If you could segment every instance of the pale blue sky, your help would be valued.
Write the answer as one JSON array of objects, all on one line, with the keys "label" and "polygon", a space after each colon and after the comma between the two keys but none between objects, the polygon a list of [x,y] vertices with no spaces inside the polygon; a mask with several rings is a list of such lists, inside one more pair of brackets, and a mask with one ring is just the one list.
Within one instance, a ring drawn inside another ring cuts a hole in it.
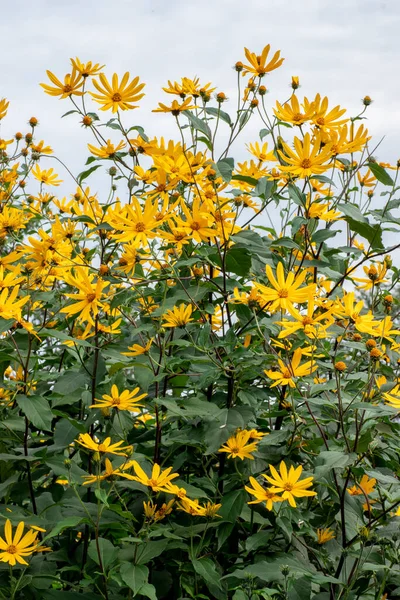
[{"label": "pale blue sky", "polygon": [[[258,53],[268,42],[286,58],[283,67],[268,76],[266,84],[270,91],[268,102],[283,101],[289,96],[291,75],[299,75],[301,80],[300,96],[312,97],[317,92],[329,96],[332,105],[341,104],[353,115],[360,110],[360,99],[367,94],[375,100],[368,112],[367,126],[376,140],[386,136],[377,156],[379,160],[396,160],[400,155],[400,119],[398,66],[400,61],[398,34],[400,27],[400,3],[396,0],[338,0],[335,4],[330,0],[187,0],[183,3],[162,0],[68,1],[37,0],[33,5],[25,0],[15,0],[0,24],[0,35],[3,50],[0,54],[0,97],[6,96],[11,103],[8,117],[1,129],[1,137],[11,136],[18,130],[27,131],[26,122],[32,114],[40,120],[39,139],[44,138],[75,172],[79,171],[87,156],[86,143],[94,142],[72,117],[60,120],[59,116],[71,108],[68,100],[61,101],[45,94],[38,84],[47,81],[46,68],[61,77],[68,71],[70,57],[78,56],[82,61],[90,60],[106,64],[105,74],[130,72],[146,82],[146,97],[140,102],[141,108],[130,113],[127,123],[143,125],[150,136],[163,134],[178,139],[171,115],[151,114],[159,102],[172,99],[160,90],[169,79],[198,75],[204,83],[210,81],[232,98],[231,106],[227,103],[226,110],[234,110],[236,74],[231,67],[238,60],[242,60],[244,45]],[[256,140],[261,125],[256,118],[242,138],[243,143]],[[242,159],[245,155],[244,150],[239,150]]]}]

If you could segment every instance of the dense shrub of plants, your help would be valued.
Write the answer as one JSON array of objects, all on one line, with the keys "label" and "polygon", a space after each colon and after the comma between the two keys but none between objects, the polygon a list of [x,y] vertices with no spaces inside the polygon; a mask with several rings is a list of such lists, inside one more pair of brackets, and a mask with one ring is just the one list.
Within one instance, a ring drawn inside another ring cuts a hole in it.
[{"label": "dense shrub of plants", "polygon": [[[156,136],[158,114],[149,132],[134,123],[145,88],[137,76],[108,74],[103,66],[72,59],[69,74],[60,79],[48,70],[44,91],[68,104],[66,119],[87,129],[89,157],[82,172],[74,178],[40,136],[40,123],[32,116],[27,132],[7,131],[7,99],[0,100],[0,445],[0,598],[35,600],[159,598],[276,599],[377,599],[400,597],[399,546],[400,503],[399,474],[400,349],[396,292],[399,219],[398,166],[380,162],[365,121],[371,98],[363,98],[358,115],[351,116],[323,96],[302,97],[298,78],[293,76],[287,99],[272,102],[266,86],[284,59],[267,45],[258,56],[248,50],[231,73],[237,80],[237,96],[229,98],[210,83],[184,77],[163,87],[165,96],[153,113],[169,113],[177,128],[174,141]],[[259,140],[247,143],[248,159],[241,162],[246,123],[259,119]],[[57,195],[61,172],[71,194]],[[106,171],[110,184],[98,186],[98,170]]]}]

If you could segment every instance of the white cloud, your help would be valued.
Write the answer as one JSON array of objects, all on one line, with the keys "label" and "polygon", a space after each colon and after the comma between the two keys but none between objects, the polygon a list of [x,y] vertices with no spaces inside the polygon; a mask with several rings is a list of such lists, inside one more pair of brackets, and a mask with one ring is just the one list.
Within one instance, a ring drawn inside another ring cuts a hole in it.
[{"label": "white cloud", "polygon": [[[329,97],[332,103],[347,107],[353,116],[361,109],[360,99],[367,94],[375,100],[368,112],[368,127],[377,139],[387,135],[379,151],[379,160],[395,161],[400,155],[400,125],[398,104],[399,80],[395,72],[400,58],[400,48],[397,42],[400,16],[397,0],[339,0],[335,3],[325,0],[207,0],[182,2],[159,0],[117,0],[113,3],[102,0],[58,2],[46,0],[37,0],[34,6],[28,6],[25,0],[16,0],[0,25],[3,50],[0,55],[0,97],[5,96],[11,101],[11,107],[1,133],[3,137],[27,129],[26,123],[31,115],[38,116],[41,125],[36,134],[53,146],[57,153],[77,173],[87,157],[86,143],[93,141],[71,116],[61,120],[59,116],[71,108],[68,101],[60,101],[45,94],[38,84],[46,81],[46,68],[62,77],[69,70],[69,58],[77,56],[84,61],[90,60],[107,64],[106,73],[129,71],[147,82],[146,97],[141,103],[141,108],[128,114],[126,122],[143,125],[150,135],[161,134],[177,138],[172,117],[150,112],[165,95],[160,89],[168,79],[198,75],[204,82],[211,81],[233,99],[225,108],[233,110],[237,74],[230,67],[243,57],[243,46],[259,52],[267,42],[286,57],[283,67],[267,77],[268,103],[286,99],[290,93],[289,84],[292,74],[300,76],[302,87],[300,91],[309,97],[318,92]],[[250,124],[243,142],[256,139],[261,123]]]}]

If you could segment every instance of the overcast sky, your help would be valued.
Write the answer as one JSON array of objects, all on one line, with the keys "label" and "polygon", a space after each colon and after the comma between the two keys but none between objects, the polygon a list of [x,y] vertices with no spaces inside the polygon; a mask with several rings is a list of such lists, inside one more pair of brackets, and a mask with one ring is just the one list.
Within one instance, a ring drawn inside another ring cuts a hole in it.
[{"label": "overcast sky", "polygon": [[[266,84],[270,91],[268,98],[270,104],[288,99],[291,75],[299,75],[301,83],[300,96],[313,97],[317,92],[328,96],[332,105],[341,104],[353,116],[360,110],[362,97],[368,94],[374,101],[368,112],[367,126],[376,140],[386,137],[377,154],[378,160],[393,161],[400,157],[400,86],[398,72],[400,61],[400,3],[396,0],[223,0],[187,0],[183,2],[160,0],[94,0],[78,1],[36,0],[34,4],[21,0],[14,0],[0,22],[1,51],[0,56],[0,96],[10,99],[9,116],[2,126],[1,137],[10,137],[17,131],[26,132],[29,117],[35,115],[42,124],[37,132],[76,173],[80,171],[88,154],[86,142],[94,143],[89,131],[82,130],[74,116],[60,120],[60,116],[71,108],[68,100],[61,101],[44,93],[38,83],[47,82],[46,68],[61,78],[70,70],[69,58],[77,56],[84,62],[91,60],[106,65],[105,75],[128,72],[146,82],[146,97],[140,102],[141,108],[129,113],[128,124],[142,124],[150,136],[163,134],[178,139],[171,116],[151,113],[158,103],[173,100],[160,89],[170,79],[199,76],[204,83],[210,81],[233,100],[223,108],[234,111],[236,74],[231,68],[237,60],[244,60],[243,46],[257,53],[269,42],[273,50],[280,49],[286,60],[281,68],[268,76]],[[262,125],[256,121],[244,134],[242,142],[255,141]]]}]

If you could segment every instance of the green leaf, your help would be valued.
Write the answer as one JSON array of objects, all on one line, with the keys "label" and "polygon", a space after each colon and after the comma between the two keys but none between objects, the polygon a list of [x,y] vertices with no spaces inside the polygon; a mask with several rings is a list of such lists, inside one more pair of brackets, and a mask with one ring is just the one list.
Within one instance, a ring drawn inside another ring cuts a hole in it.
[{"label": "green leaf", "polygon": [[57,523],[57,525],[50,531],[48,535],[45,536],[44,540],[50,539],[62,533],[65,529],[74,528],[80,524],[85,520],[81,517],[70,516],[64,519]]},{"label": "green leaf", "polygon": [[149,570],[146,566],[142,565],[133,565],[130,563],[122,563],[120,570],[121,577],[125,584],[129,586],[132,589],[134,598],[138,593],[140,588],[148,582]]},{"label": "green leaf", "polygon": [[268,135],[271,133],[271,130],[264,128],[260,130],[259,135],[261,141]]},{"label": "green leaf", "polygon": [[287,596],[288,600],[309,600],[312,596],[311,581],[302,576],[301,578],[292,580],[292,582]]},{"label": "green leaf", "polygon": [[241,276],[245,276],[248,274],[251,267],[251,256],[248,250],[244,248],[238,248],[234,246],[229,249],[227,253],[225,262],[227,271],[232,272],[236,274]]},{"label": "green leaf", "polygon": [[154,558],[160,555],[164,551],[168,544],[168,539],[163,539],[158,541],[143,543],[138,549],[136,559],[136,564],[141,565],[145,564]]},{"label": "green leaf", "polygon": [[369,168],[378,181],[385,185],[390,186],[394,186],[394,182],[390,175],[388,174],[386,170],[377,163],[375,162],[369,162],[368,165]]},{"label": "green leaf", "polygon": [[234,523],[241,512],[246,499],[246,492],[243,488],[238,490],[235,490],[223,496],[222,501],[221,500],[222,505],[218,512],[224,520]]},{"label": "green leaf", "polygon": [[100,557],[104,570],[113,563],[117,555],[117,550],[109,540],[104,538],[98,538],[98,540],[92,540],[89,545],[88,550],[88,555],[96,564],[100,564]]},{"label": "green leaf", "polygon": [[101,164],[97,165],[96,165],[87,170],[83,172],[78,175],[77,180],[78,184],[81,185],[83,181],[84,180],[92,173],[102,166]]},{"label": "green leaf", "polygon": [[192,562],[195,572],[203,578],[205,582],[211,584],[215,586],[219,589],[222,589],[221,582],[221,576],[217,571],[214,563],[211,559],[207,558],[193,559]]},{"label": "green leaf", "polygon": [[225,122],[229,125],[232,126],[232,122],[230,117],[228,113],[225,112],[218,108],[212,107],[206,107],[205,109],[206,113],[216,117],[219,116],[219,119],[223,120]]},{"label": "green leaf", "polygon": [[87,347],[94,347],[90,343],[85,340],[77,339],[70,336],[61,331],[50,329],[45,329],[45,328],[40,330],[40,335],[51,337],[64,341],[70,341],[75,343],[75,344]]},{"label": "green leaf", "polygon": [[365,216],[360,210],[357,205],[356,205],[349,202],[345,203],[339,203],[336,208],[340,211],[345,215],[356,221],[363,223],[367,223],[368,222]]},{"label": "green leaf", "polygon": [[299,188],[293,184],[289,184],[288,187],[289,195],[292,201],[293,201],[298,205],[304,207],[306,206],[306,198],[305,194],[301,192]]},{"label": "green leaf", "polygon": [[75,371],[71,370],[66,372],[58,379],[53,388],[53,392],[57,394],[64,395],[70,394],[75,391],[81,388],[83,389],[88,382],[89,378],[87,374],[82,373]]},{"label": "green leaf", "polygon": [[157,594],[156,592],[156,588],[151,584],[145,583],[140,589],[140,595],[142,595],[148,598],[150,598],[150,600],[158,600]]},{"label": "green leaf", "polygon": [[343,468],[349,464],[358,457],[354,454],[347,454],[344,452],[337,450],[328,450],[326,451],[321,451],[316,460],[315,476],[316,478],[324,476],[332,469],[339,468]]},{"label": "green leaf", "polygon": [[17,404],[29,421],[37,428],[41,430],[48,431],[52,431],[52,422],[53,416],[48,401],[44,397],[34,396],[27,397],[22,395],[17,395]]},{"label": "green leaf", "polygon": [[371,225],[367,223],[361,222],[356,221],[348,217],[344,218],[348,223],[351,230],[357,233],[366,239],[374,250],[382,250],[384,247],[382,239],[382,227],[378,224]]},{"label": "green leaf", "polygon": [[312,237],[312,242],[317,243],[321,243],[330,238],[334,237],[339,232],[331,229],[322,229],[315,232]]},{"label": "green leaf", "polygon": [[224,181],[228,183],[231,181],[234,168],[234,160],[231,158],[226,158],[221,160],[216,163],[217,173],[221,176]]},{"label": "green leaf", "polygon": [[197,130],[202,132],[207,138],[211,140],[212,136],[211,131],[207,123],[202,120],[189,111],[184,111],[180,114],[182,114],[188,118],[192,127]]}]

